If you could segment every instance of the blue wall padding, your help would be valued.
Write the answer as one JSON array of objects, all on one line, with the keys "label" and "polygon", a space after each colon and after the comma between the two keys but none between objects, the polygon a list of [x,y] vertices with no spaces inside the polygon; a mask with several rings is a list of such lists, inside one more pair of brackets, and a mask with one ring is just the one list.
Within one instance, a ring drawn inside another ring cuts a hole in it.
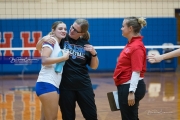
[{"label": "blue wall padding", "polygon": [[[13,32],[12,48],[13,47],[22,47],[22,41],[20,37],[20,32],[27,31],[31,33],[35,31],[40,31],[42,32],[42,36],[44,36],[50,32],[52,23],[58,20],[60,20],[66,23],[68,31],[70,27],[73,23],[75,19],[71,18],[66,19],[62,18],[50,19],[46,18],[48,19],[0,19],[0,30],[1,34],[0,45],[4,42],[3,33],[6,32]],[[127,39],[123,37],[122,36],[121,28],[122,26],[123,18],[88,18],[89,24],[90,24],[89,31],[91,35],[90,42],[93,46],[122,46],[126,45],[127,41]],[[147,18],[147,27],[143,28],[141,33],[144,37],[143,41],[145,45],[161,45],[164,43],[173,43],[175,46],[177,43],[177,27],[176,18]],[[115,66],[120,52],[121,52],[121,49],[98,49],[99,65],[97,71],[114,71]],[[38,64],[27,65],[25,69],[23,65],[2,64],[1,62],[0,67],[0,72],[1,74],[10,73],[21,73],[24,68],[24,72],[31,73],[35,73],[39,72],[41,66],[42,65]],[[177,64],[177,60],[174,60],[172,64],[165,65],[171,68],[176,69]],[[20,56],[20,51],[12,51],[14,52],[16,56]],[[32,33],[31,36],[30,41],[34,41],[32,39]],[[162,53],[162,49],[158,49],[161,53]],[[149,65],[147,65],[147,69],[149,70]],[[2,54],[5,51],[1,51]]]}]

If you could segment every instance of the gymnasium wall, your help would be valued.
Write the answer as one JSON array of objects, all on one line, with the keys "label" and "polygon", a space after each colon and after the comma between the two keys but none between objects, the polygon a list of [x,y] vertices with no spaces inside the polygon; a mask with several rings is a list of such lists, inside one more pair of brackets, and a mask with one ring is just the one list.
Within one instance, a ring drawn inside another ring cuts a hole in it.
[{"label": "gymnasium wall", "polygon": [[[35,47],[36,43],[40,38],[48,33],[51,29],[51,25],[54,21],[59,20],[64,21],[67,25],[68,29],[73,22],[77,18],[84,18],[88,19],[90,26],[89,31],[91,35],[90,43],[96,46],[123,46],[127,43],[126,39],[122,37],[120,29],[122,25],[123,18],[129,16],[142,16],[147,18],[147,26],[142,30],[142,34],[144,37],[144,45],[161,45],[164,43],[172,43],[176,45],[177,41],[177,26],[176,19],[174,15],[175,8],[180,8],[180,0],[114,0],[98,0],[98,2],[94,0],[26,0],[0,0],[0,48],[31,47]],[[98,49],[97,51],[99,56],[100,64],[97,71],[113,71],[115,67],[118,56],[122,49]],[[28,73],[35,73],[39,72],[41,65],[39,64],[25,65],[3,64],[1,62],[0,68],[1,74],[12,73],[19,73],[23,72]],[[1,53],[4,56],[31,56],[33,57],[41,54],[37,51],[7,51],[2,50]],[[164,51],[159,50],[161,54]]]},{"label": "gymnasium wall", "polygon": [[174,9],[176,8],[180,8],[180,0],[0,0],[0,14],[1,18],[55,18],[76,18],[80,17],[87,18],[116,18],[130,16],[134,16],[155,17],[174,17]]}]

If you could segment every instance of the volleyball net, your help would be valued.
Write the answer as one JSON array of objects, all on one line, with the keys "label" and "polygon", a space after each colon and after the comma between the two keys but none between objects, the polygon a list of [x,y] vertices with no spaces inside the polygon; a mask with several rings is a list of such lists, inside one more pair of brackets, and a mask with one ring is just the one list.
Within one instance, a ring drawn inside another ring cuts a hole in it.
[{"label": "volleyball net", "polygon": [[[41,68],[41,61],[40,52],[34,47],[28,47],[26,48],[0,48],[0,53],[1,57],[0,58],[0,68],[1,74],[27,74],[31,73],[38,74]],[[124,46],[94,46],[94,47],[98,53],[98,57],[100,62],[98,69],[94,72],[113,72],[119,55]],[[151,64],[147,62],[147,70],[150,71],[164,71],[168,70],[175,71],[177,67],[177,58],[173,58],[160,63],[155,64]],[[174,50],[180,48],[180,46],[178,45],[171,45],[173,46],[167,45],[163,45],[159,46],[145,46],[147,51],[147,55],[150,54],[161,54],[169,52]]]},{"label": "volleyball net", "polygon": [[[2,56],[29,56],[31,57],[40,56],[40,52],[35,49],[36,44],[40,38],[48,34],[51,30],[51,25],[56,21],[62,21],[67,25],[67,32],[70,27],[77,18],[84,18],[88,20],[89,24],[90,42],[97,50],[100,63],[97,71],[113,71],[115,67],[119,54],[124,47],[127,43],[127,41],[122,35],[121,29],[124,18],[132,16],[139,17],[145,17],[147,22],[147,26],[143,28],[141,32],[142,36],[144,36],[143,41],[146,46],[147,51],[152,50],[156,50],[161,54],[171,51],[175,49],[179,48],[180,39],[179,35],[180,35],[180,0],[97,0],[35,0],[0,0],[0,7],[2,12],[0,12],[0,52]],[[8,68],[12,66],[8,66],[8,64],[1,64],[1,70],[4,74],[11,70],[19,71],[24,68],[20,65],[16,65],[11,69]],[[28,70],[24,70],[30,73],[31,72],[37,72],[40,68],[39,64],[26,65]],[[162,65],[157,65],[157,68],[167,68],[165,63]],[[176,64],[177,67],[177,62],[173,62],[173,68]],[[151,64],[148,68],[153,68]],[[172,66],[169,62],[168,66]]]}]

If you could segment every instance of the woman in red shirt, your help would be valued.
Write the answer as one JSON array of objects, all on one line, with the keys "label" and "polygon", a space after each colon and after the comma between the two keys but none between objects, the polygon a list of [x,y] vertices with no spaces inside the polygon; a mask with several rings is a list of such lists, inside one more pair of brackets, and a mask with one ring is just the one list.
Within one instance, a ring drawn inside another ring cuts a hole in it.
[{"label": "woman in red shirt", "polygon": [[146,70],[146,50],[143,43],[142,38],[143,40],[143,36],[141,36],[140,32],[143,27],[146,26],[146,22],[144,18],[130,17],[124,19],[121,30],[122,30],[122,35],[127,38],[128,42],[127,44],[120,54],[118,60],[114,73],[113,78],[117,87],[118,91],[118,94],[120,109],[122,120],[138,120],[138,111],[139,101],[144,97],[146,90],[146,86],[143,79],[144,78],[144,74]]}]

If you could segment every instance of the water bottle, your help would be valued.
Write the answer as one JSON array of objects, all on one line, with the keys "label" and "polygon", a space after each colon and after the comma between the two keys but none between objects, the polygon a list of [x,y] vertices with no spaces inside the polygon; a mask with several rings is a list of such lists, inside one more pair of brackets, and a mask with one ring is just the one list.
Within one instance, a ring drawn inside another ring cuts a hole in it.
[{"label": "water bottle", "polygon": [[[62,72],[64,64],[65,64],[65,61],[61,61],[63,62],[56,63],[55,68],[55,72],[60,73]],[[58,54],[58,57],[62,57],[63,56],[63,52],[61,50]]]}]

